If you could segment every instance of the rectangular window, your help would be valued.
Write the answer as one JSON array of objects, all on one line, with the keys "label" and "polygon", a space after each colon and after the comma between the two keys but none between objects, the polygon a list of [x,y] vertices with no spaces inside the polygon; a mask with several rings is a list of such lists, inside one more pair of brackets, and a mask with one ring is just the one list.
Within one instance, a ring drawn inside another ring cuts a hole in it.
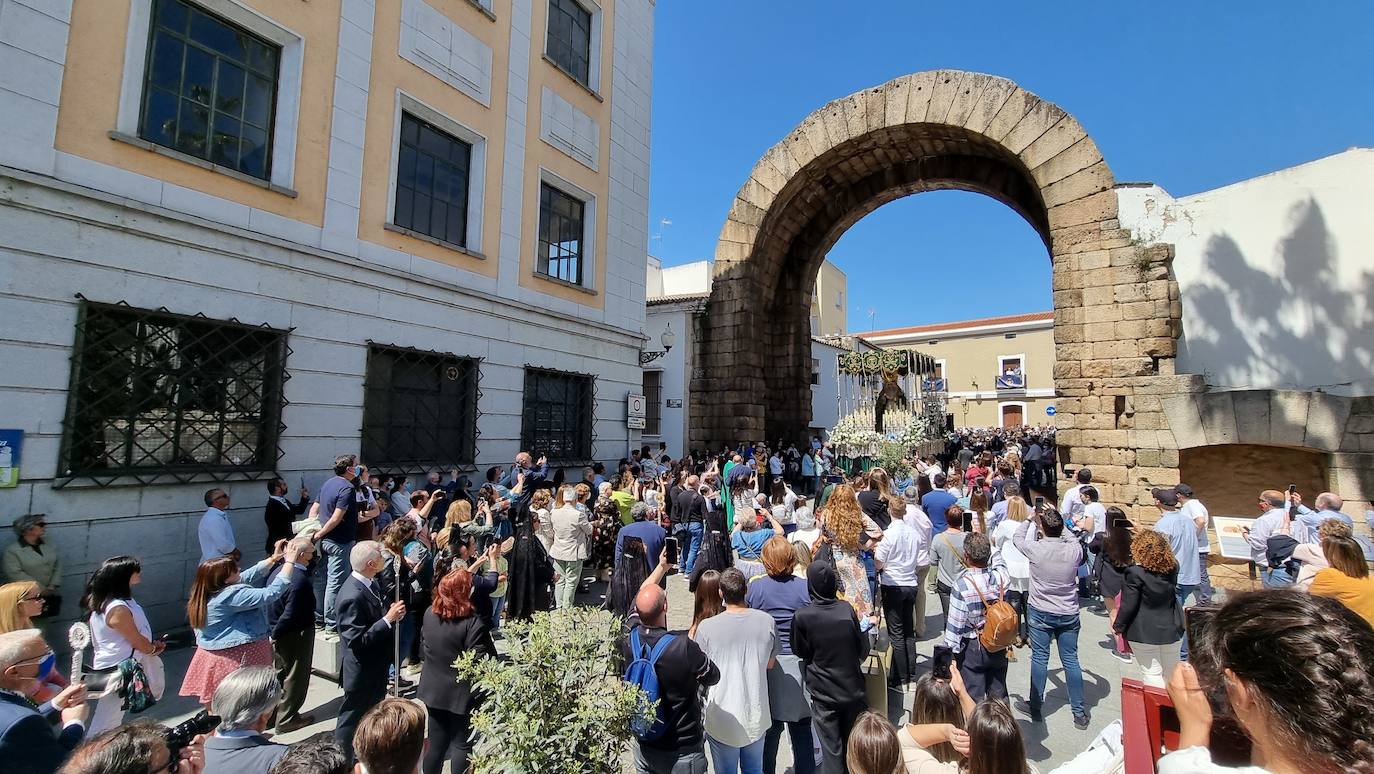
[{"label": "rectangular window", "polygon": [[575,0],[550,0],[546,52],[550,59],[580,82],[590,87],[592,13]]},{"label": "rectangular window", "polygon": [[398,153],[396,199],[394,217],[395,225],[462,247],[466,247],[469,180],[472,146],[407,113],[403,112]]},{"label": "rectangular window", "polygon": [[662,401],[662,371],[644,371],[643,376],[643,395],[645,396],[646,410],[645,428],[643,430],[644,435],[656,436],[661,435]]},{"label": "rectangular window", "polygon": [[271,142],[279,73],[280,47],[183,0],[154,0],[139,131],[143,139],[260,179],[268,179],[271,167]]},{"label": "rectangular window", "polygon": [[533,368],[525,368],[521,449],[528,451],[535,457],[545,455],[551,460],[565,463],[588,461],[592,456],[593,426],[595,405],[593,376]]},{"label": "rectangular window", "polygon": [[165,479],[185,481],[200,477],[219,479],[273,471],[277,462],[287,345],[286,332],[270,328],[82,300],[79,314],[60,464],[63,477],[93,477],[105,484],[117,476],[132,476],[147,484]]},{"label": "rectangular window", "polygon": [[811,358],[810,380],[810,384],[814,386],[820,384],[820,360],[816,358]]},{"label": "rectangular window", "polygon": [[1021,355],[1015,356],[998,356],[998,369],[995,382],[998,389],[1022,389],[1026,386],[1023,359]]},{"label": "rectangular window", "polygon": [[541,183],[540,202],[538,272],[547,276],[576,284],[582,284],[583,263],[585,203],[546,183]]},{"label": "rectangular window", "polygon": [[450,355],[374,344],[369,347],[363,410],[362,458],[369,464],[409,470],[430,470],[474,463],[476,448],[479,361]]}]

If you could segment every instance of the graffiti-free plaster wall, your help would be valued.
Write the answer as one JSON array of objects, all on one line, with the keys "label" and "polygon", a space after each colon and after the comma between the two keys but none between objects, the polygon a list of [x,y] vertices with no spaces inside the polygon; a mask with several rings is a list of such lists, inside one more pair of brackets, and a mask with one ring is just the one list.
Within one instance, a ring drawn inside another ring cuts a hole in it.
[{"label": "graffiti-free plaster wall", "polygon": [[1212,388],[1314,390],[1340,395],[1374,395],[1374,148],[1353,148],[1342,153],[1210,191],[1176,198],[1156,185],[1118,186],[1120,224],[1143,243],[1172,243],[1175,248],[1173,268],[1181,290],[1183,333],[1179,343],[1177,371],[1202,375]]}]

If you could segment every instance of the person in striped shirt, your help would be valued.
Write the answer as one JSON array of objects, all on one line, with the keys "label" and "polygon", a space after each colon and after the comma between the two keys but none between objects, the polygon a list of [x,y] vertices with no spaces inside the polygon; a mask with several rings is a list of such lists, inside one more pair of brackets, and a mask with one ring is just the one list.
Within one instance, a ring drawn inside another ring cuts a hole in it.
[{"label": "person in striped shirt", "polygon": [[944,639],[944,644],[952,650],[968,693],[976,701],[991,698],[1005,699],[1008,656],[1005,650],[994,653],[986,650],[978,638],[986,619],[986,605],[1004,596],[1009,584],[1009,574],[1000,554],[993,552],[988,536],[980,533],[971,533],[966,536],[963,547],[964,570],[959,574],[951,594]]}]

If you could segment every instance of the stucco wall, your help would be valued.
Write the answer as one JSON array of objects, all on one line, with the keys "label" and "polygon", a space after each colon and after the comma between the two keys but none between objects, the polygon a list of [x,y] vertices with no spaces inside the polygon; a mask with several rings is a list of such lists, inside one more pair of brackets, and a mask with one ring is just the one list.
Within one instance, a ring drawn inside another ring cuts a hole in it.
[{"label": "stucco wall", "polygon": [[1316,390],[1343,395],[1374,395],[1374,230],[1369,223],[1374,195],[1374,148],[1348,151],[1215,190],[1174,198],[1156,185],[1118,187],[1120,222],[1142,243],[1160,242],[1174,245],[1173,269],[1181,290],[1183,331],[1177,356],[1177,372],[1203,375],[1210,387]]}]

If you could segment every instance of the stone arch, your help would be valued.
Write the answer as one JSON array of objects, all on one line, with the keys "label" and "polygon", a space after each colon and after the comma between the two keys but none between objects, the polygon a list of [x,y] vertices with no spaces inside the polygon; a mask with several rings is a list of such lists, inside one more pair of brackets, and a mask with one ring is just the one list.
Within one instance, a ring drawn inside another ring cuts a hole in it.
[{"label": "stone arch", "polygon": [[[711,399],[692,401],[693,446],[716,447],[742,439],[800,437],[809,420],[809,308],[816,272],[827,251],[851,224],[887,202],[927,190],[958,189],[984,193],[1012,207],[1042,236],[1052,263],[1061,446],[1071,446],[1071,459],[1089,448],[1102,450],[1079,460],[1117,468],[1107,472],[1113,483],[1128,484],[1132,443],[1145,440],[1150,448],[1173,448],[1171,439],[1130,437],[1135,417],[1123,421],[1123,397],[1133,397],[1146,380],[1173,373],[1179,313],[1168,248],[1140,249],[1118,225],[1114,177],[1091,137],[1070,114],[1003,78],[971,72],[940,70],[907,75],[829,103],[806,118],[760,158],[733,202],[716,248],[712,294],[700,331],[692,391]],[[1155,428],[1165,428],[1156,397],[1149,412]]]}]

